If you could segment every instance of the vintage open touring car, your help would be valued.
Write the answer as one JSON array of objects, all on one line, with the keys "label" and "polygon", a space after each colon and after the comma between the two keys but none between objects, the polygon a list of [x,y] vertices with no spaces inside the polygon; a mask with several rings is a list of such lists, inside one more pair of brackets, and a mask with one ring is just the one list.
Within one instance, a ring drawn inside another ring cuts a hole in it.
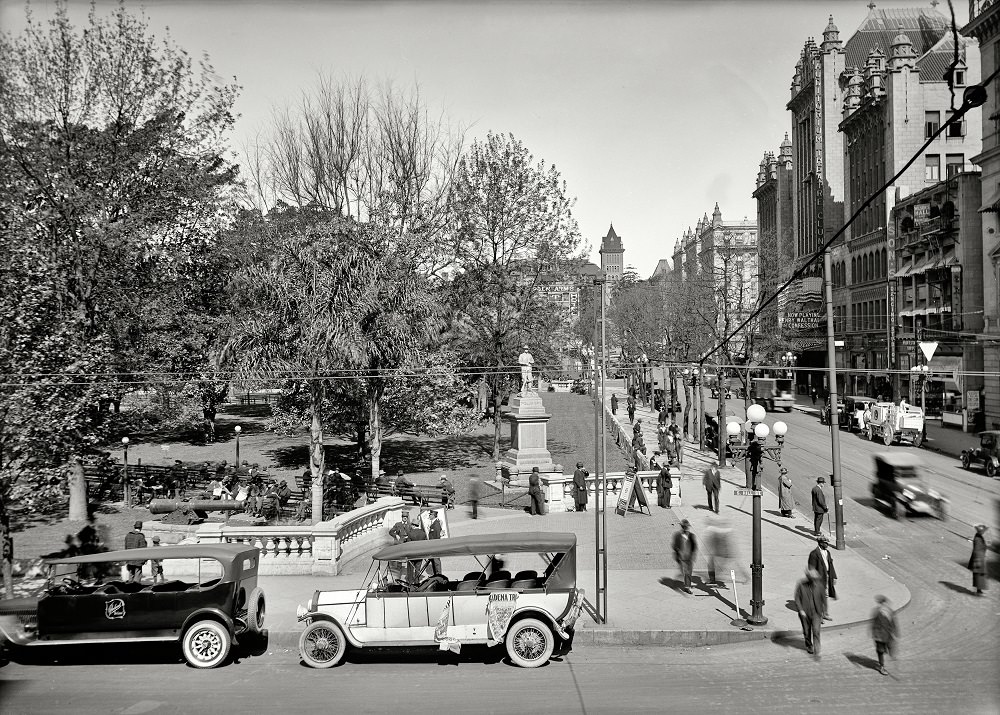
[{"label": "vintage open touring car", "polygon": [[[257,584],[258,550],[244,545],[198,544],[124,550],[45,560],[49,575],[41,596],[0,601],[0,645],[7,651],[100,643],[179,641],[185,660],[196,668],[211,668],[226,662],[235,639],[250,641],[255,637],[264,637],[265,596]],[[126,565],[155,560],[163,563],[166,582],[127,581]]]},{"label": "vintage open touring car", "polygon": [[307,624],[299,641],[300,656],[307,665],[318,668],[332,667],[342,660],[348,648],[433,646],[456,649],[463,644],[505,644],[510,661],[523,668],[543,666],[557,649],[564,653],[571,645],[574,627],[583,606],[583,591],[576,587],[576,536],[570,532],[472,535],[412,542],[386,547],[375,554],[363,588],[338,591],[316,591],[305,606],[299,606],[298,617]]}]

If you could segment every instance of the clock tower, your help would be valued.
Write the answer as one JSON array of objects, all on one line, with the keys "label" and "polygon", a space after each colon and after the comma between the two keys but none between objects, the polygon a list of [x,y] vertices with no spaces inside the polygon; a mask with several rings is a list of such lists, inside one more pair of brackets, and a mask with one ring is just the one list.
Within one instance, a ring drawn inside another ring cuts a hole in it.
[{"label": "clock tower", "polygon": [[621,238],[616,233],[612,224],[607,235],[602,240],[601,247],[599,252],[601,256],[601,268],[608,279],[621,280],[623,273],[623,256],[624,250]]}]

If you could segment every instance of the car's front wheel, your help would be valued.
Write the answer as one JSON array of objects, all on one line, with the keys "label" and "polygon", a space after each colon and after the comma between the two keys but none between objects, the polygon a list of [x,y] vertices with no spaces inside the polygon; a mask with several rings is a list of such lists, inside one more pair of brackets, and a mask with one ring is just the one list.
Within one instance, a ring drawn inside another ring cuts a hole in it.
[{"label": "car's front wheel", "polygon": [[554,648],[554,636],[549,626],[537,619],[527,618],[516,623],[509,628],[506,638],[506,648],[511,661],[518,666],[526,668],[534,668],[546,664],[551,656]]},{"label": "car's front wheel", "polygon": [[185,632],[182,641],[182,648],[185,659],[193,667],[206,669],[215,667],[223,663],[229,655],[232,643],[232,639],[227,629],[217,621],[205,620],[196,623]]},{"label": "car's front wheel", "polygon": [[337,624],[329,621],[316,621],[309,625],[300,636],[299,645],[300,656],[307,665],[314,668],[330,668],[336,665],[343,659],[347,645],[343,631]]},{"label": "car's front wheel", "polygon": [[997,476],[998,470],[996,463],[992,460],[988,460],[986,463],[986,473],[988,477],[992,478]]},{"label": "car's front wheel", "polygon": [[961,456],[961,462],[964,469],[969,470],[971,465],[971,462],[967,453],[963,453]]}]

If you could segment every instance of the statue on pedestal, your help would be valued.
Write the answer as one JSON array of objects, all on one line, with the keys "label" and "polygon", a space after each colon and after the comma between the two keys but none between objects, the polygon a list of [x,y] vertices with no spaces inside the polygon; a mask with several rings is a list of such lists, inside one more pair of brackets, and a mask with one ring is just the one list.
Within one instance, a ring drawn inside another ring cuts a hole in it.
[{"label": "statue on pedestal", "polygon": [[525,395],[531,392],[532,382],[532,366],[534,362],[533,357],[528,350],[528,346],[525,345],[522,352],[518,358],[518,362],[521,367],[521,377],[522,383],[521,390],[521,394]]}]

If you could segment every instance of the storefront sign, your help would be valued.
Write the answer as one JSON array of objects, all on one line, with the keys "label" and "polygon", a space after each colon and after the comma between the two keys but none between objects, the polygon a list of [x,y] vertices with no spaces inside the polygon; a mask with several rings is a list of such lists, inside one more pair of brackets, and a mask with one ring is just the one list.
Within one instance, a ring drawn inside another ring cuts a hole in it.
[{"label": "storefront sign", "polygon": [[980,394],[978,390],[971,390],[966,393],[966,403],[967,409],[971,412],[980,410]]}]

